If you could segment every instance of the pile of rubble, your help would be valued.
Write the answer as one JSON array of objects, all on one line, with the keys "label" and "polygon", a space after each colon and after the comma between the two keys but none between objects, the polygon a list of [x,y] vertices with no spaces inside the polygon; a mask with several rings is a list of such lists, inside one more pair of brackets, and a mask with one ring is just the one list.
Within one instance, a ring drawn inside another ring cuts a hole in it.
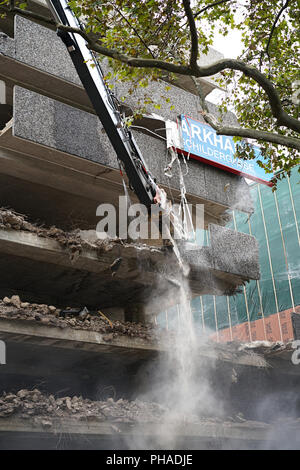
[{"label": "pile of rubble", "polygon": [[143,402],[139,400],[129,401],[125,399],[119,399],[115,401],[113,398],[109,398],[105,401],[93,401],[89,399],[85,399],[80,396],[67,397],[54,397],[54,395],[46,395],[37,389],[29,390],[23,389],[15,393],[4,393],[0,398],[0,419],[13,416],[20,418],[27,419],[34,417],[40,417],[46,426],[52,426],[51,418],[58,418],[73,417],[80,420],[86,420],[91,419],[99,421],[126,422],[159,422],[165,412],[165,408],[157,403],[149,402]]},{"label": "pile of rubble", "polygon": [[108,236],[102,239],[97,237],[95,230],[85,230],[75,229],[70,232],[66,232],[54,226],[48,228],[30,223],[23,214],[19,214],[13,210],[0,207],[0,229],[6,230],[10,229],[18,231],[23,231],[33,233],[39,237],[53,239],[59,243],[64,248],[69,249],[71,261],[77,258],[84,248],[95,250],[98,254],[110,251],[117,246],[124,246],[125,248],[134,246],[137,250],[145,250],[160,254],[163,249],[160,249],[141,243],[134,242],[130,239],[124,240],[117,238],[109,238]]},{"label": "pile of rubble", "polygon": [[39,304],[26,302],[22,302],[18,295],[14,295],[10,298],[5,296],[0,302],[0,318],[36,321],[46,325],[50,325],[62,328],[70,327],[75,329],[96,331],[102,333],[104,341],[110,341],[121,335],[138,338],[149,341],[153,341],[158,339],[159,331],[154,325],[149,323],[145,324],[129,322],[114,321],[105,316],[101,311],[96,311],[95,313],[89,312],[86,308],[82,309],[79,315],[74,316],[72,312],[73,310],[69,308],[63,311],[53,306],[49,306],[45,304]]},{"label": "pile of rubble", "polygon": [[259,354],[263,356],[270,356],[275,355],[279,356],[283,352],[287,352],[292,353],[295,348],[293,346],[293,341],[284,342],[280,341],[253,341],[250,343],[241,343],[239,346],[239,351],[246,351],[255,353]]},{"label": "pile of rubble", "polygon": [[[61,418],[72,418],[84,421],[91,420],[100,422],[119,423],[163,423],[166,418],[170,420],[170,411],[167,407],[155,402],[149,401],[145,402],[138,399],[133,400],[108,398],[107,400],[94,401],[80,396],[75,396],[55,397],[53,394],[47,395],[36,389],[31,390],[23,389],[15,393],[10,392],[8,393],[4,392],[0,399],[0,426],[1,424],[1,418],[13,417],[23,419],[33,419],[46,427],[52,427],[54,419]],[[236,415],[224,418],[213,416],[205,416],[207,417],[193,415],[184,417],[184,422],[192,424],[211,423],[242,423],[247,421],[241,412]],[[178,422],[179,417],[172,419]]]},{"label": "pile of rubble", "polygon": [[55,227],[47,228],[37,226],[27,221],[24,215],[19,214],[12,210],[9,210],[4,208],[0,208],[0,229],[8,229],[19,230],[34,233],[39,237],[55,239],[57,241],[64,247],[70,250],[71,257],[75,256],[81,252],[82,246],[82,241],[76,231],[69,233]]}]

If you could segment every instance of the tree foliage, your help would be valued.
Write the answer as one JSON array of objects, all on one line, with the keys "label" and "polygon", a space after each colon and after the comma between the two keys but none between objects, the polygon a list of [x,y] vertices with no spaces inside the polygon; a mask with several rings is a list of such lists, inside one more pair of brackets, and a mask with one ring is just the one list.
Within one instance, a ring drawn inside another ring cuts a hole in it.
[{"label": "tree foliage", "polygon": [[[300,123],[298,119],[300,103],[299,45],[300,33],[299,27],[300,9],[299,0],[215,0],[138,0],[70,0],[69,4],[85,26],[85,32],[78,31],[87,41],[92,50],[108,58],[112,72],[118,79],[130,81],[137,86],[146,87],[149,82],[179,74],[190,76],[196,86],[203,111],[204,118],[219,134],[232,135],[239,144],[239,155],[243,158],[253,158],[252,139],[258,142],[267,163],[260,163],[269,172],[272,168],[280,168],[289,173],[292,167],[299,164],[300,138]],[[220,85],[228,91],[221,104],[221,110],[234,109],[240,124],[240,128],[225,126],[209,113],[198,78],[217,75]],[[216,32],[228,36],[234,28],[242,32],[243,51],[238,59],[224,59],[205,67],[199,66],[197,62],[200,55],[207,53]],[[26,4],[14,4],[8,0],[3,0],[1,10],[9,14],[15,12],[30,17],[30,11],[26,10]],[[59,25],[60,29],[69,29]]]}]

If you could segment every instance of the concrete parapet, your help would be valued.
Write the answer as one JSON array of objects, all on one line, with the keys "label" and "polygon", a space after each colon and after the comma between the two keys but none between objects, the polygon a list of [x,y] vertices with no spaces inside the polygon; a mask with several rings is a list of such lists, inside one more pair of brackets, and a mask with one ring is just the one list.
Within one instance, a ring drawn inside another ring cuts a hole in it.
[{"label": "concrete parapet", "polygon": [[[14,27],[14,39],[2,37],[0,41],[0,50],[2,54],[24,64],[72,83],[80,86],[82,85],[64,45],[53,30],[47,28],[25,18],[16,15]],[[178,113],[182,112],[182,107],[184,103],[190,107],[190,113],[194,114],[198,114],[197,97],[189,91],[194,90],[191,80],[187,77],[178,76],[175,80],[176,86],[167,84],[171,90],[166,91],[166,83],[162,81],[151,84],[147,90],[154,98],[158,97],[158,102],[162,102],[162,107],[160,111],[164,117],[170,117],[174,118]],[[121,84],[117,81],[111,80],[115,88],[115,93],[120,97],[124,95],[127,97],[126,103],[130,106],[135,107],[139,98],[143,95],[143,90],[138,90],[130,96],[128,94],[129,85],[125,83]],[[217,87],[213,80],[209,78],[201,80],[203,87],[204,93],[207,94]],[[175,108],[170,110],[171,105],[163,102],[161,96],[167,94]],[[107,62],[103,61],[103,68],[105,73],[108,71]],[[76,94],[73,101],[76,103]],[[212,58],[215,54],[216,53],[212,53]],[[178,103],[181,109],[178,108]]]},{"label": "concrete parapet", "polygon": [[[98,163],[106,167],[117,170],[118,166],[116,156],[99,120],[96,116],[52,99],[17,86],[14,91],[14,109],[13,136],[19,139],[73,155]],[[244,179],[233,174],[225,172],[200,162],[190,160],[188,164],[189,168],[189,173],[186,181],[187,193],[200,199],[204,202],[209,201],[218,214],[229,208],[234,207],[249,212],[253,211],[249,188]],[[134,131],[134,135],[146,161],[157,180],[167,188],[169,184],[176,190],[180,189],[179,178],[173,178],[170,183],[164,173],[166,149],[164,141]]]}]

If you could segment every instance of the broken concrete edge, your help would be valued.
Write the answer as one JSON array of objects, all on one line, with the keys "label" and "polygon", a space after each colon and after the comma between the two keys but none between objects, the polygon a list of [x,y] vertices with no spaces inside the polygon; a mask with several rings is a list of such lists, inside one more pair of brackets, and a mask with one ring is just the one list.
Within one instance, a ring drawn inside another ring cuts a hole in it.
[{"label": "broken concrete edge", "polygon": [[[76,327],[70,324],[65,323],[63,328],[49,324],[45,324],[32,318],[24,319],[20,318],[21,312],[19,318],[14,318],[8,315],[4,316],[0,314],[0,338],[8,343],[21,342],[38,345],[42,347],[55,347],[65,349],[78,349],[97,352],[122,350],[133,351],[138,350],[141,352],[160,353],[165,353],[173,347],[174,339],[171,332],[167,332],[163,330],[148,328],[148,336],[143,338],[129,334],[111,333],[107,329],[107,332],[103,334],[93,330],[93,327],[79,327],[79,321]],[[258,368],[270,368],[269,364],[263,355],[242,349],[240,343],[234,343],[220,344],[210,341],[208,337],[203,342],[199,337],[199,351],[198,349],[199,360],[217,361],[231,364],[239,366],[246,366]],[[117,326],[123,324],[120,322],[114,322]],[[141,327],[142,334],[145,329],[143,324]]]},{"label": "broken concrete edge", "polygon": [[[113,275],[113,268],[111,264],[115,260],[105,260],[99,257],[117,249],[119,254],[115,258],[141,258],[163,263],[164,268],[162,274],[173,274],[172,278],[181,277],[181,270],[179,262],[174,253],[171,246],[153,246],[135,241],[130,243],[126,240],[106,238],[102,239],[98,238],[96,230],[83,230],[77,229],[71,232],[66,232],[53,226],[48,229],[29,223],[24,216],[11,210],[0,208],[0,228],[3,240],[9,243],[21,243],[53,252],[59,250],[59,246],[69,253],[70,260],[75,268],[82,269],[82,262],[75,266],[81,254],[84,258],[88,258],[91,264],[93,259],[103,265],[101,269],[111,269]],[[205,247],[199,246],[189,252],[183,244],[182,253],[183,259],[191,268],[192,279],[197,270],[202,273],[208,270],[214,270],[216,276],[215,283],[217,285],[218,272],[227,274],[231,276],[231,292],[225,292],[232,295],[238,286],[250,280],[259,278],[259,268],[257,271],[258,244],[255,238],[249,235],[223,228],[225,237],[221,236],[223,232],[218,226],[210,223],[211,241],[211,247]],[[232,253],[238,246],[242,242],[245,248],[242,252],[242,259]],[[159,266],[153,267],[148,266],[147,271],[159,272]],[[42,243],[41,238],[51,243]]]},{"label": "broken concrete edge", "polygon": [[117,399],[112,397],[105,399],[92,400],[81,396],[56,396],[52,394],[45,393],[36,388],[32,389],[22,389],[15,392],[3,392],[0,398],[0,419],[8,417],[30,418],[33,419],[38,415],[44,419],[55,418],[70,418],[70,414],[79,421],[84,420],[92,419],[98,422],[114,421],[129,422],[138,422],[146,419],[156,422],[160,420],[168,408],[153,401],[129,400],[121,398]]},{"label": "broken concrete edge", "polygon": [[[178,293],[178,289],[170,285],[169,277],[181,272],[178,260],[169,249],[151,247],[147,245],[125,243],[121,240],[100,240],[92,243],[86,238],[87,232],[79,231],[82,237],[72,235],[66,237],[65,232],[55,228],[49,229],[59,238],[61,243],[55,239],[48,238],[48,232],[41,232],[43,236],[27,231],[4,227],[0,232],[0,252],[7,257],[20,257],[26,260],[30,260],[35,263],[42,263],[59,269],[66,268],[70,270],[71,274],[77,272],[83,276],[88,273],[105,283],[116,285],[121,281],[124,288],[126,283],[143,291],[147,289],[155,289],[159,284],[159,292],[164,293],[166,289],[173,290]],[[127,298],[117,306],[125,308],[140,302],[137,297],[133,298],[127,290]],[[77,307],[80,300],[81,307],[84,303],[89,307],[98,307],[101,303],[101,299],[98,294],[98,300],[90,301],[86,296],[84,302],[77,298]],[[150,307],[155,310],[148,313],[161,312],[162,304],[157,303],[154,298],[154,304]],[[64,306],[63,298],[59,306]],[[172,300],[179,302],[176,296]],[[145,297],[143,305],[148,302]],[[15,287],[11,286],[12,294]],[[106,307],[113,307],[112,303]],[[91,231],[95,237],[95,231]],[[69,302],[73,302],[69,297]],[[5,295],[5,291],[1,292]]]},{"label": "broken concrete edge", "polygon": [[137,242],[131,243],[126,240],[122,240],[118,238],[113,239],[108,237],[101,239],[97,237],[96,230],[91,230],[89,231],[77,229],[71,232],[66,232],[53,226],[49,229],[35,225],[27,221],[25,216],[8,209],[0,208],[0,230],[12,230],[24,232],[29,232],[35,234],[41,238],[52,239],[58,242],[63,248],[67,248],[70,252],[71,260],[84,249],[88,249],[99,252],[108,252],[116,245],[121,245],[124,249],[133,247],[138,251],[142,252],[143,251],[159,253],[167,251],[164,247],[152,247],[148,245]]},{"label": "broken concrete edge", "polygon": [[[182,271],[178,260],[170,246],[155,247],[139,243],[131,243],[118,239],[109,239],[99,240],[95,230],[85,231],[77,230],[70,232],[66,232],[53,226],[49,229],[31,224],[21,215],[11,210],[0,209],[0,251],[6,255],[21,256],[38,262],[49,263],[56,266],[65,267],[82,272],[94,273],[100,276],[103,281],[112,282],[120,281],[125,282],[129,280],[144,289],[150,286],[160,286],[160,297],[166,289],[172,296],[168,296],[167,301],[160,304],[156,301],[152,302],[147,301],[147,312],[141,304],[140,315],[132,316],[126,313],[126,318],[135,321],[142,321],[142,317],[147,314],[148,320],[163,309],[180,302],[178,287],[172,284],[182,280]],[[230,275],[230,279],[226,273],[214,271],[213,255],[204,263],[205,254],[209,248],[199,246],[192,254],[192,259],[183,257],[184,261],[189,264],[191,269],[188,278],[192,295],[200,295],[204,293],[213,293],[217,295],[228,294],[233,294],[239,285],[250,279],[243,280],[243,276]],[[114,262],[121,260],[120,266],[115,270]],[[134,309],[134,302],[130,301],[128,308]]]},{"label": "broken concrete edge", "polygon": [[224,272],[240,275],[247,280],[251,279],[258,280],[260,279],[259,253],[259,245],[257,240],[254,236],[225,227],[221,227],[214,224],[209,224],[210,240],[211,240],[210,244],[214,260],[214,269]]},{"label": "broken concrete edge", "polygon": [[293,346],[293,341],[284,342],[280,341],[273,341],[275,342],[260,340],[262,341],[254,341],[250,343],[243,343],[239,345],[238,350],[243,351],[255,352],[259,354],[262,354],[267,357],[283,356],[287,353],[292,353],[295,349]]},{"label": "broken concrete edge", "polygon": [[[247,432],[247,438],[258,438],[257,433],[267,431],[271,428],[268,423],[253,421],[247,421],[241,413],[231,416],[215,417],[208,415],[193,415],[184,417],[184,426],[178,419],[172,422],[169,415],[169,406],[150,401],[119,399],[109,398],[102,400],[93,400],[79,396],[57,396],[43,392],[36,388],[34,389],[21,389],[16,392],[4,392],[0,397],[0,432],[18,431],[21,427],[25,432],[50,432],[55,434],[59,432],[107,434],[122,433],[134,433],[142,431],[142,434],[160,435],[164,433],[170,425],[174,433],[178,435],[184,435],[207,436],[226,437],[227,433],[232,437],[239,437],[236,433]],[[300,420],[293,420],[293,424],[300,425]]]},{"label": "broken concrete edge", "polygon": [[14,335],[20,335],[20,340],[37,342],[48,346],[51,342],[57,342],[62,347],[71,347],[72,342],[83,348],[91,349],[91,345],[94,345],[96,350],[101,349],[100,345],[112,345],[118,347],[156,350],[158,341],[162,334],[167,337],[167,333],[150,323],[144,324],[114,320],[103,314],[101,310],[97,310],[92,314],[86,309],[75,309],[79,313],[76,317],[69,307],[63,311],[64,317],[60,316],[62,311],[54,306],[48,306],[44,304],[31,304],[27,302],[21,302],[19,296],[15,295],[10,299],[6,296],[0,303],[0,325],[1,337],[14,339]]},{"label": "broken concrete edge", "polygon": [[[165,430],[165,426],[173,427],[172,423],[131,423],[99,422],[87,419],[86,422],[64,417],[63,419],[51,419],[51,425],[47,417],[44,422],[42,417],[36,421],[17,418],[0,418],[0,432],[39,433],[57,435],[64,433],[78,435],[82,434],[87,435],[120,437],[124,436],[157,436],[164,435]],[[231,439],[260,441],[267,440],[272,440],[272,426],[265,423],[247,421],[244,423],[233,423],[229,421],[223,423],[218,422],[214,423],[204,422],[200,424],[186,424],[182,426],[176,435],[181,436],[186,436],[207,439]],[[291,429],[299,430],[300,424],[297,423],[297,427]]]},{"label": "broken concrete edge", "polygon": [[[35,234],[41,238],[53,239],[59,243],[62,247],[66,247],[70,249],[70,251],[79,251],[83,248],[88,248],[95,250],[110,251],[114,245],[119,244],[123,247],[132,247],[133,243],[119,238],[110,238],[105,234],[103,239],[97,237],[97,233],[96,230],[84,230],[76,229],[70,232],[67,232],[54,226],[47,228],[28,222],[26,216],[22,214],[19,214],[12,209],[2,208],[0,206],[0,230],[12,230],[24,232],[29,232]],[[166,251],[164,247],[153,247],[135,241],[133,246],[138,250],[144,250],[157,252]]]},{"label": "broken concrete edge", "polygon": [[58,347],[64,349],[80,349],[90,351],[100,352],[111,348],[118,349],[157,351],[161,351],[164,349],[158,347],[155,343],[153,338],[152,342],[136,337],[129,337],[123,336],[113,337],[111,333],[103,334],[92,330],[76,329],[71,327],[67,327],[63,330],[54,326],[46,325],[48,326],[41,325],[33,320],[8,320],[0,316],[0,330],[1,340],[14,342],[15,341],[36,344],[47,347]]},{"label": "broken concrete edge", "polygon": [[[120,321],[105,316],[85,314],[82,318],[69,316],[65,319],[59,317],[61,309],[43,304],[31,304],[27,302],[21,302],[19,296],[15,295],[10,299],[6,297],[0,301],[0,335],[2,339],[31,342],[46,346],[54,345],[63,348],[73,348],[76,343],[76,348],[99,351],[103,348],[111,346],[115,348],[122,348],[165,352],[171,347],[174,340],[173,331],[168,331],[152,323],[145,324]],[[242,343],[235,341],[224,343],[218,343],[208,338],[199,336],[199,347],[198,351],[199,357],[231,363],[244,366],[252,366],[262,368],[272,368],[272,359],[278,359],[290,364],[293,351],[293,342],[283,342],[255,341],[251,343]]]},{"label": "broken concrete edge", "polygon": [[[177,259],[171,254],[156,249],[150,250],[148,246],[140,251],[133,244],[125,247],[121,244],[113,245],[112,250],[99,252],[85,249],[80,252],[76,245],[76,251],[70,260],[70,251],[59,244],[56,240],[39,237],[34,233],[11,229],[0,229],[0,253],[7,261],[8,269],[16,270],[14,264],[23,259],[24,276],[37,274],[35,282],[39,282],[38,269],[42,266],[45,270],[52,269],[60,273],[67,268],[69,276],[64,281],[71,280],[73,275],[83,277],[90,276],[94,284],[93,290],[91,283],[86,284],[81,295],[63,291],[59,297],[55,296],[56,281],[51,284],[52,297],[47,297],[46,303],[54,304],[64,308],[66,304],[79,307],[85,305],[89,308],[93,309],[99,306],[110,308],[115,306],[129,309],[135,305],[139,305],[145,314],[155,316],[171,306],[181,302],[178,286],[182,279]],[[239,279],[230,277],[230,281],[219,280],[207,268],[203,270],[200,264],[191,270],[191,275],[197,274],[196,278],[189,276],[187,280],[190,285],[192,295],[200,295],[204,293],[214,293],[221,296],[230,284],[231,288],[237,284]],[[3,283],[1,295],[19,293],[23,299],[33,302],[44,303],[42,296],[32,296],[25,294],[21,287],[12,282],[11,285]],[[106,290],[109,284],[111,289],[122,289],[122,297],[105,299],[105,295],[98,292],[100,281]],[[128,289],[129,284],[135,291],[135,296],[131,295]],[[117,270],[113,264],[122,258]],[[155,292],[153,299],[149,298],[151,292]]]}]

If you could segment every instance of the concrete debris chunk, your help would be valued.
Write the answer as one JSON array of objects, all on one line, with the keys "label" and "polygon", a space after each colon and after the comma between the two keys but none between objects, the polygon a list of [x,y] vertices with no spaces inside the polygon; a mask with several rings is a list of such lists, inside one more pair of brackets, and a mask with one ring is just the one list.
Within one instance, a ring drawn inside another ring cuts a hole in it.
[{"label": "concrete debris chunk", "polygon": [[42,420],[41,422],[42,426],[48,428],[52,426],[52,421],[48,420]]},{"label": "concrete debris chunk", "polygon": [[27,302],[22,302],[20,306],[21,308],[25,308],[29,307],[30,304]]},{"label": "concrete debris chunk", "polygon": [[13,295],[10,300],[10,303],[16,307],[19,308],[21,307],[21,303],[20,298],[18,295]]},{"label": "concrete debris chunk", "polygon": [[66,397],[66,405],[69,410],[72,410],[72,405],[70,397]]}]

